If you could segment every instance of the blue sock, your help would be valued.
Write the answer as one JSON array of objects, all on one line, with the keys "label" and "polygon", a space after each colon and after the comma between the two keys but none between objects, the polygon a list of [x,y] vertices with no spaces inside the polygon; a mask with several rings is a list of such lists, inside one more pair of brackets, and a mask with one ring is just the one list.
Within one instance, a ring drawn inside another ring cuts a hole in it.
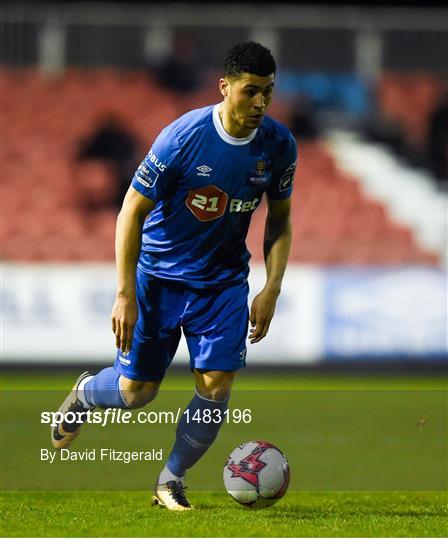
[{"label": "blue sock", "polygon": [[[189,404],[186,410],[189,410],[189,422],[187,422],[187,415],[183,414],[176,431],[176,440],[170,455],[167,461],[167,467],[172,473],[178,477],[184,476],[186,470],[190,468],[197,462],[213,443],[224,420],[229,397],[222,401],[210,400],[199,395],[197,391],[195,395]],[[202,420],[204,417],[204,409],[212,410],[212,417],[214,420],[217,416],[213,411],[217,409],[221,411],[221,422],[212,422],[207,423],[202,421],[199,422],[192,420],[194,414]]]},{"label": "blue sock", "polygon": [[102,370],[86,383],[83,390],[85,401],[92,406],[97,406],[104,409],[109,408],[128,408],[127,404],[123,396],[119,386],[120,373],[114,367],[109,367]]}]

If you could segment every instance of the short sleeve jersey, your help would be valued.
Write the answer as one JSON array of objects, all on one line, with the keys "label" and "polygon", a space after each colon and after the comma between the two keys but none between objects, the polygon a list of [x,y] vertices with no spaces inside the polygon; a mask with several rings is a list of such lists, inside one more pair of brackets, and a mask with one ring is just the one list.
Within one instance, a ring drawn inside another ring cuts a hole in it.
[{"label": "short sleeve jersey", "polygon": [[287,128],[266,116],[259,127],[244,139],[231,137],[224,129],[221,123],[218,104],[189,112],[172,123],[161,132],[133,177],[132,186],[140,193],[156,203],[155,209],[150,213],[143,226],[141,252],[138,265],[142,271],[156,278],[178,281],[192,288],[221,288],[247,279],[249,255],[245,242],[252,214],[260,204],[264,191],[270,199],[281,200],[291,196],[297,157],[296,142]]}]

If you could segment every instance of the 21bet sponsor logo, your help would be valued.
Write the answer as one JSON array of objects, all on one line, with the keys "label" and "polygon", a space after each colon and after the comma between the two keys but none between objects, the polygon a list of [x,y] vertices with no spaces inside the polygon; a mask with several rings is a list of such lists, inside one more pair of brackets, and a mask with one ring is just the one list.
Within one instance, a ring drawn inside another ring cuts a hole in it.
[{"label": "21bet sponsor logo", "polygon": [[[209,185],[202,188],[190,190],[186,201],[186,205],[198,220],[205,222],[220,218],[224,215],[229,200],[228,196],[225,192],[213,185]],[[249,201],[244,201],[240,199],[232,198],[229,204],[229,213],[239,212],[243,213],[255,210],[260,202],[259,197]]]}]

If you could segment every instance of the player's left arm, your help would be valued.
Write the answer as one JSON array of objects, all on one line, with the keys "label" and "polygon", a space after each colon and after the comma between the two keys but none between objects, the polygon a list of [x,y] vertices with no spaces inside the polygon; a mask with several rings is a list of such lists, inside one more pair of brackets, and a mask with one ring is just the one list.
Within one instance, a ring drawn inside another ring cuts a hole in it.
[{"label": "player's left arm", "polygon": [[267,276],[266,283],[263,289],[253,300],[250,312],[251,329],[249,335],[250,343],[257,343],[266,336],[275,311],[276,303],[281,290],[281,286],[289,255],[292,237],[290,214],[291,204],[291,198],[276,200],[267,198],[268,210],[266,221],[264,241],[264,256]]}]

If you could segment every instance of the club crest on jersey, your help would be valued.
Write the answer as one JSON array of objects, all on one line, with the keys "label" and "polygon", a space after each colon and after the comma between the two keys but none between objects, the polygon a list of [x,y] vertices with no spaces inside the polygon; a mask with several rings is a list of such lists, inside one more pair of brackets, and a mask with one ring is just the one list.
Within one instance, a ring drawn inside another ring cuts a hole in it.
[{"label": "club crest on jersey", "polygon": [[266,164],[264,160],[259,160],[256,165],[256,171],[259,176],[263,175],[265,171],[266,167]]},{"label": "club crest on jersey", "polygon": [[258,160],[253,170],[249,172],[247,179],[247,183],[250,185],[263,185],[267,183],[269,179],[270,174],[266,170],[266,161],[262,160]]}]

